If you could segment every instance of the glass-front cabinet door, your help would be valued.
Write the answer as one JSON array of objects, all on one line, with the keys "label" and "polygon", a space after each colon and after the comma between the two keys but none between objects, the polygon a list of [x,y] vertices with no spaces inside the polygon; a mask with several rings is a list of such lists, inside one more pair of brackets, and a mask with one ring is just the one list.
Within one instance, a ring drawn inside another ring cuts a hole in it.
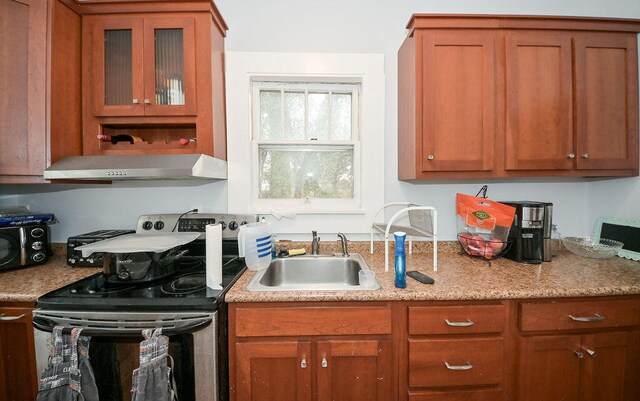
[{"label": "glass-front cabinet door", "polygon": [[145,73],[144,81],[145,93],[145,115],[195,115],[195,45],[194,18],[145,18],[144,47],[144,69],[150,73]]},{"label": "glass-front cabinet door", "polygon": [[137,16],[128,17],[120,16],[98,16],[93,19],[93,40],[92,69],[89,73],[93,83],[93,108],[96,117],[125,116],[195,115],[195,75],[194,22],[193,18],[160,18]]}]

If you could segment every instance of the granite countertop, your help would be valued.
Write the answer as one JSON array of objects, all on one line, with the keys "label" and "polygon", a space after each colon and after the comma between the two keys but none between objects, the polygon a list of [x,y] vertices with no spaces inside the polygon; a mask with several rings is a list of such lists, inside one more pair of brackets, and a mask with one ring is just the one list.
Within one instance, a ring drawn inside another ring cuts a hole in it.
[{"label": "granite countertop", "polygon": [[[433,278],[436,282],[431,285],[425,285],[407,277],[407,289],[394,288],[393,263],[393,252],[390,252],[390,272],[384,272],[384,252],[383,243],[376,243],[375,254],[369,254],[369,242],[350,243],[350,253],[360,253],[376,275],[383,289],[374,291],[302,291],[280,292],[249,292],[244,289],[256,272],[246,271],[225,296],[228,302],[347,301],[444,300],[520,299],[534,298],[629,295],[640,294],[640,262],[615,257],[607,260],[585,259],[563,250],[552,262],[546,262],[540,265],[526,265],[502,258],[490,261],[473,258],[461,253],[456,242],[442,242],[438,248],[438,272],[433,272],[431,247],[429,243],[414,243],[414,253],[407,256],[407,270],[418,270]],[[33,303],[41,295],[101,271],[101,268],[72,268],[65,264],[64,247],[53,246],[54,254],[46,264],[4,272],[0,272],[0,302],[18,302]],[[323,252],[339,252],[338,244],[324,244]],[[308,243],[291,243],[292,247],[304,246],[308,248]]]},{"label": "granite countertop", "polygon": [[350,252],[360,253],[375,274],[383,289],[371,291],[302,291],[280,292],[249,292],[244,289],[256,272],[246,271],[226,295],[226,302],[281,302],[304,301],[364,301],[461,300],[516,299],[621,295],[640,294],[640,262],[615,257],[607,260],[588,259],[576,256],[565,250],[559,253],[552,262],[546,262],[540,265],[528,265],[501,258],[490,261],[473,258],[462,253],[456,242],[438,244],[438,271],[434,273],[432,265],[432,253],[429,246],[421,249],[414,243],[414,253],[407,256],[407,270],[417,270],[433,278],[435,283],[427,286],[407,276],[407,288],[401,289],[394,288],[393,255],[390,251],[390,271],[384,272],[385,255],[383,246],[376,249],[374,254],[369,254],[368,243],[354,247],[350,246]]},{"label": "granite countertop", "polygon": [[101,271],[101,268],[71,268],[66,263],[66,256],[64,246],[53,245],[52,249],[54,253],[45,264],[12,270],[4,272],[0,272],[0,302],[17,302],[34,303],[37,298],[46,293]]}]

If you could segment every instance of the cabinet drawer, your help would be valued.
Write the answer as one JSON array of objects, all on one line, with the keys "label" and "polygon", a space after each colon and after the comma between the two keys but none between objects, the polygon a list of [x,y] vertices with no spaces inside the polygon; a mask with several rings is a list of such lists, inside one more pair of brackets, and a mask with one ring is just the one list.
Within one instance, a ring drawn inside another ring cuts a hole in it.
[{"label": "cabinet drawer", "polygon": [[409,401],[502,401],[503,399],[502,391],[498,389],[485,389],[481,390],[455,391],[429,392],[410,392],[408,397]]},{"label": "cabinet drawer", "polygon": [[240,337],[306,335],[323,335],[376,334],[380,335],[391,334],[391,306],[363,306],[361,307],[275,307],[259,308],[241,307],[237,308],[235,321],[236,331],[236,336]]},{"label": "cabinet drawer", "polygon": [[503,339],[470,339],[442,340],[409,340],[409,387],[415,387],[496,384],[502,382],[504,353]]},{"label": "cabinet drawer", "polygon": [[601,300],[566,302],[538,303],[520,303],[520,327],[522,331],[562,330],[602,328],[640,325],[640,299],[629,299],[625,300]]},{"label": "cabinet drawer", "polygon": [[409,325],[408,329],[410,335],[425,334],[454,334],[477,333],[487,333],[502,332],[505,325],[505,305],[471,305],[469,306],[436,306],[432,307],[428,306],[409,306]]}]

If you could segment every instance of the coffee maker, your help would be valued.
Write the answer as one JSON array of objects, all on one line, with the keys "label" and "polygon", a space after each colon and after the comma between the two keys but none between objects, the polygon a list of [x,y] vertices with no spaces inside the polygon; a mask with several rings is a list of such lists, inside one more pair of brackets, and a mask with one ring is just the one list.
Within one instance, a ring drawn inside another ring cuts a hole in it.
[{"label": "coffee maker", "polygon": [[502,203],[512,206],[517,210],[509,234],[510,245],[503,257],[519,262],[530,264],[540,264],[544,261],[551,261],[551,249],[552,211],[553,205],[550,203],[530,201],[507,201]]}]

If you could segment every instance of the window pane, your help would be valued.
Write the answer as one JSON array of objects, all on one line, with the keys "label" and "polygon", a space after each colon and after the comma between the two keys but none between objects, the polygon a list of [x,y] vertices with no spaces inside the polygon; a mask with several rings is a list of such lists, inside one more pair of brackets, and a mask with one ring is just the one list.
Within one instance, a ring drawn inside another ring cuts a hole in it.
[{"label": "window pane", "polygon": [[260,91],[260,135],[261,139],[275,139],[281,137],[282,122],[281,113],[281,91]]},{"label": "window pane", "polygon": [[161,105],[185,105],[184,80],[184,63],[183,40],[183,29],[155,29],[155,60],[156,78],[155,82],[156,88],[156,104]]},{"label": "window pane", "polygon": [[352,107],[351,106],[352,98],[351,94],[332,94],[332,139],[337,140],[351,140]]},{"label": "window pane", "polygon": [[104,32],[105,49],[105,105],[131,105],[133,100],[132,77],[132,30],[108,30]]},{"label": "window pane", "polygon": [[297,147],[290,148],[261,146],[259,150],[259,198],[266,199],[332,198],[349,199],[354,198],[353,153],[353,148],[336,148],[308,149]]},{"label": "window pane", "polygon": [[315,138],[319,140],[329,140],[329,93],[308,93],[308,134],[310,139]]},{"label": "window pane", "polygon": [[285,92],[285,131],[284,135],[285,139],[294,140],[305,140],[305,93]]}]

